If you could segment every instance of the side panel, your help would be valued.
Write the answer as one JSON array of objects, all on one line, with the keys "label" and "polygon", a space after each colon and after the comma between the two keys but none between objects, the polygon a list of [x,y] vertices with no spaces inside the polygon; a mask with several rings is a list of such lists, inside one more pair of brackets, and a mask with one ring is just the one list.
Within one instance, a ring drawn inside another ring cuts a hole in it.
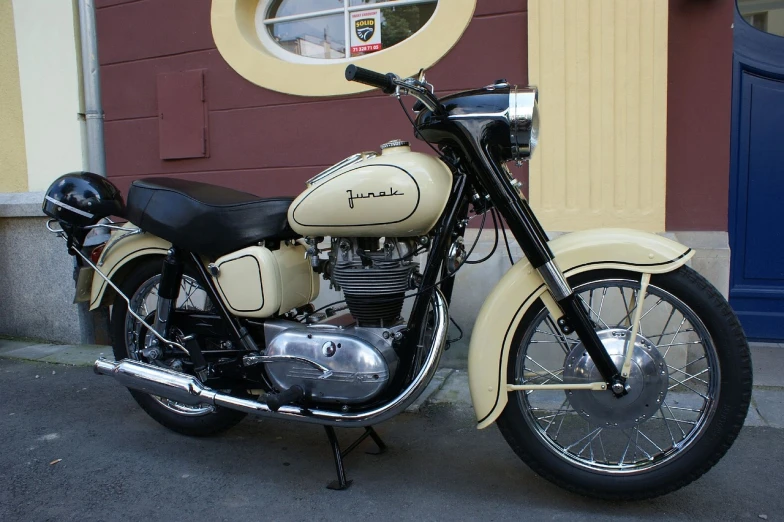
[{"label": "side panel", "polygon": [[[526,259],[515,265],[498,283],[480,310],[470,343],[468,367],[471,396],[480,429],[493,423],[503,410],[507,401],[506,383],[507,361],[514,333],[526,311],[546,290],[541,277]],[[656,274],[669,272],[685,264],[693,255],[692,249],[654,234],[624,229],[597,229],[568,234],[551,241],[549,245],[566,277],[587,271],[611,268]]]},{"label": "side panel", "polygon": [[213,278],[221,298],[233,314],[240,317],[265,318],[279,312],[283,313],[311,302],[318,295],[319,285],[318,275],[312,268],[304,244],[283,244],[279,249],[273,251],[261,246],[248,247],[219,258],[214,263],[219,269],[219,275]]},{"label": "side panel", "polygon": [[217,259],[214,263],[219,271],[217,277],[213,276],[213,280],[222,300],[233,314],[242,317],[267,317],[278,311],[280,307],[280,279],[274,256],[267,248],[259,246],[252,246],[237,251]]},{"label": "side panel", "polygon": [[[98,268],[111,279],[115,276],[121,267],[137,258],[148,255],[159,255],[164,256],[171,247],[170,243],[156,236],[145,232],[128,236],[136,227],[130,224],[127,232],[113,231],[112,236],[98,262]],[[91,310],[100,307],[108,286],[104,279],[96,274],[93,278],[90,305]]]}]

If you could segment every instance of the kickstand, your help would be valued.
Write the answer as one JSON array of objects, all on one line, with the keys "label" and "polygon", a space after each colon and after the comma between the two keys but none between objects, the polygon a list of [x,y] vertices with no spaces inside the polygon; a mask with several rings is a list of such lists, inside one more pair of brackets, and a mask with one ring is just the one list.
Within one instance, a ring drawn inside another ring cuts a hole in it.
[{"label": "kickstand", "polygon": [[367,454],[378,455],[386,453],[387,447],[373,427],[365,427],[365,432],[359,437],[345,450],[341,451],[339,442],[332,426],[324,426],[332,449],[336,467],[337,476],[337,480],[332,482],[327,485],[327,489],[338,490],[348,489],[354,480],[347,480],[343,463],[343,458],[356,448],[362,442],[368,437],[371,437],[377,446],[379,450],[366,452]]}]

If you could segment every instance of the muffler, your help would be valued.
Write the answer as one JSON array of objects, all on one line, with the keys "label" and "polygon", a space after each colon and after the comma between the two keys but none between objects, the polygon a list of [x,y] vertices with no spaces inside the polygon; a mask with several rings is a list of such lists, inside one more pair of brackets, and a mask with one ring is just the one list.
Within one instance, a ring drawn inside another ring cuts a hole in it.
[{"label": "muffler", "polygon": [[94,363],[94,371],[100,375],[108,375],[113,377],[121,384],[126,387],[189,405],[208,404],[215,404],[216,392],[204,386],[196,377],[186,374],[129,359],[116,362],[101,358]]},{"label": "muffler", "polygon": [[325,410],[307,409],[292,405],[281,406],[277,411],[272,411],[266,403],[249,399],[236,397],[213,390],[205,386],[194,376],[129,359],[116,362],[101,358],[95,362],[94,369],[97,374],[112,376],[125,387],[162,397],[188,405],[207,404],[242,411],[253,414],[319,424],[347,427],[359,427],[368,426],[382,422],[405,410],[426,388],[436,371],[446,340],[448,321],[448,312],[445,300],[440,291],[436,289],[433,302],[434,322],[434,332],[427,359],[417,376],[402,393],[387,403],[371,410],[344,413]]}]

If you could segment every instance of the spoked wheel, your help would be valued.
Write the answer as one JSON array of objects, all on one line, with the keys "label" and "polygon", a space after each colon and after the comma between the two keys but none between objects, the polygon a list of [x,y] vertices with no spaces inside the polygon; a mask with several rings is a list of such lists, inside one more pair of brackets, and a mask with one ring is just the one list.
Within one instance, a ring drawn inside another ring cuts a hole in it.
[{"label": "spoked wheel", "polygon": [[[129,390],[136,401],[154,419],[168,428],[183,434],[197,436],[209,435],[232,427],[244,418],[244,413],[204,404],[192,406],[134,390]],[[128,307],[123,298],[116,296],[112,310],[111,327],[114,354],[117,361],[127,358],[164,366],[177,371],[187,371],[191,366],[185,354],[174,354],[157,361],[149,361],[144,354],[144,348],[149,345],[152,335],[145,326],[128,312]],[[140,265],[120,284],[120,289],[128,296],[133,310],[151,325],[154,320],[158,297],[157,292],[160,279],[161,259],[154,259]],[[187,271],[183,276],[176,307],[181,310],[208,311],[212,309],[212,304],[207,293]],[[180,341],[188,332],[172,331],[173,340]]]},{"label": "spoked wheel", "polygon": [[[617,399],[611,391],[569,390],[542,390],[509,392],[508,403],[497,424],[515,452],[539,474],[563,487],[588,496],[615,499],[651,498],[685,486],[711,468],[729,448],[742,426],[750,400],[752,377],[748,347],[741,327],[731,308],[714,287],[687,266],[673,272],[653,277],[644,298],[640,299],[640,275],[618,271],[599,271],[580,274],[569,281],[588,310],[599,337],[619,370],[622,366],[636,306],[643,307],[634,344],[627,394]],[[603,381],[576,334],[564,335],[541,302],[530,310],[517,329],[508,363],[508,382],[519,384],[589,383]]]}]

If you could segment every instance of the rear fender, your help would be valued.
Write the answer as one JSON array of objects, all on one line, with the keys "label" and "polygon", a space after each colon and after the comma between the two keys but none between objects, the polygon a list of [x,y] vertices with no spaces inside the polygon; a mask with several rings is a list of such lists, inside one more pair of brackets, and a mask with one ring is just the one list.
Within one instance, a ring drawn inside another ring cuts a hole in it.
[{"label": "rear fender", "polygon": [[[149,233],[145,232],[133,232],[139,228],[129,223],[120,230],[113,231],[98,261],[97,265],[101,272],[117,284],[114,279],[122,269],[139,258],[152,255],[164,256],[171,247],[171,243]],[[100,275],[94,274],[92,283],[90,305],[91,311],[109,302],[104,302],[111,293],[106,291],[111,288]]]},{"label": "rear fender", "polygon": [[[540,275],[524,258],[512,267],[498,283],[484,303],[478,315],[469,346],[468,371],[471,396],[480,429],[491,425],[503,410],[507,402],[507,361],[514,334],[527,310],[541,297],[550,310],[557,306],[547,290]],[[655,234],[625,229],[596,229],[564,235],[548,243],[558,263],[567,277],[591,270],[614,269],[653,274],[670,272],[685,264],[694,254],[690,248]]]}]

